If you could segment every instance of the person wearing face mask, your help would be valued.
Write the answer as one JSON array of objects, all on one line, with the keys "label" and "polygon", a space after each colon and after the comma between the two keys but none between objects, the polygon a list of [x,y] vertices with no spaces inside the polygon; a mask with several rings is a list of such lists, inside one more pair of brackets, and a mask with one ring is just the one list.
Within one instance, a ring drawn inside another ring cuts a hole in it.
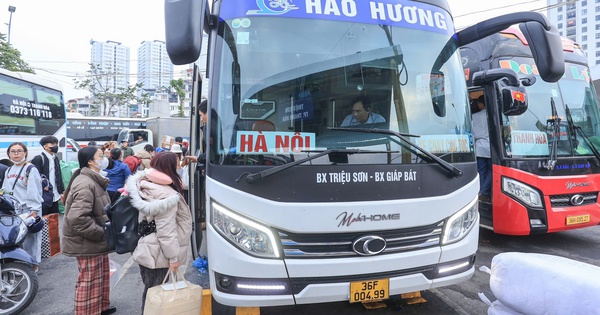
[{"label": "person wearing face mask", "polygon": [[39,141],[44,151],[40,154],[34,157],[30,162],[35,165],[40,174],[44,175],[49,181],[51,183],[54,196],[52,207],[42,207],[42,212],[44,215],[54,213],[59,213],[59,209],[58,200],[64,202],[63,197],[64,187],[59,158],[55,155],[58,151],[58,139],[54,136],[45,136]]},{"label": "person wearing face mask", "polygon": [[108,174],[104,175],[110,180],[107,190],[111,199],[111,203],[113,203],[122,195],[118,190],[124,186],[127,179],[131,174],[130,169],[128,165],[122,162],[121,157],[122,152],[119,148],[115,148],[110,151],[110,158],[112,161],[112,166],[105,169],[102,169]]},{"label": "person wearing face mask", "polygon": [[[25,144],[20,142],[14,142],[7,148],[7,154],[13,164],[6,172],[2,185],[2,190],[11,192],[20,205],[16,211],[19,215],[28,213],[28,217],[42,217],[42,184],[40,175],[37,169],[27,162],[27,148]],[[23,243],[23,249],[39,263],[41,262],[41,247],[42,233],[28,233]]]},{"label": "person wearing face mask", "polygon": [[62,230],[62,251],[64,255],[77,258],[79,273],[75,289],[74,309],[76,315],[104,315],[116,312],[116,307],[110,305],[110,282],[109,249],[104,234],[103,225],[108,219],[104,212],[104,207],[110,203],[110,197],[106,190],[110,180],[100,174],[101,168],[108,166],[108,161],[103,155],[102,150],[97,147],[85,147],[78,152],[79,169],[75,171],[65,192],[65,211]]}]

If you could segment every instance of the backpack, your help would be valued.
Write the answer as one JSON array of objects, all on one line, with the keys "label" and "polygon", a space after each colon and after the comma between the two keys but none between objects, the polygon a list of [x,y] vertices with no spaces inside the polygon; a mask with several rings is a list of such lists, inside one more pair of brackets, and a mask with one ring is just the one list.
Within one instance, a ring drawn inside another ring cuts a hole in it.
[{"label": "backpack", "polygon": [[[54,197],[53,186],[50,182],[48,178],[44,175],[40,173],[41,180],[42,186],[42,196],[43,200],[42,205],[43,208],[47,208],[52,207],[54,201]],[[30,171],[36,165],[31,164],[27,167],[26,172],[26,179],[28,182],[28,179]]]},{"label": "backpack", "polygon": [[128,165],[132,173],[135,173],[138,168],[141,164],[142,163],[142,159],[140,157],[133,155],[131,155],[127,157],[122,161],[127,165]]},{"label": "backpack", "polygon": [[139,220],[139,211],[131,203],[131,197],[123,196],[113,203],[106,206],[105,211],[110,220],[103,224],[105,238],[111,251],[115,251],[119,254],[130,253],[134,251],[137,245],[140,236],[138,232]]}]

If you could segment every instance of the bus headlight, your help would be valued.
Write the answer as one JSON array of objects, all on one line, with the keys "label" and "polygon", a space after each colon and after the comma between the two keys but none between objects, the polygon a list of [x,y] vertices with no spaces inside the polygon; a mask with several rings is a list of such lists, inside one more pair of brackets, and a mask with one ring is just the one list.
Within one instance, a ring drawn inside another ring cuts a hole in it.
[{"label": "bus headlight", "polygon": [[535,208],[542,208],[542,199],[538,191],[533,188],[532,187],[518,181],[506,177],[502,177],[502,191],[507,194],[529,206]]},{"label": "bus headlight", "polygon": [[267,258],[279,258],[279,251],[275,237],[272,231],[268,228],[254,221],[239,215],[217,203],[211,202],[211,208],[212,212],[211,219],[211,223],[216,230],[225,238],[244,251],[252,255]]},{"label": "bus headlight", "polygon": [[476,223],[478,218],[478,200],[477,198],[472,201],[465,207],[456,213],[451,216],[447,221],[444,230],[442,242],[442,245],[445,245],[460,241],[462,239],[468,234]]}]

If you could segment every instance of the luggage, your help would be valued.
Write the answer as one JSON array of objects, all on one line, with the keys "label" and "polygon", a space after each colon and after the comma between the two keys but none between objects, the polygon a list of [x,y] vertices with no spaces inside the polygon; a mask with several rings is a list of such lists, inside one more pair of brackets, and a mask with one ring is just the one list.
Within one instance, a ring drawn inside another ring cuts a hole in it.
[{"label": "luggage", "polygon": [[598,297],[600,290],[600,267],[593,265],[558,256],[545,254],[512,252],[506,252],[496,255],[492,260],[491,269],[484,266],[479,269],[490,274],[490,288],[495,297],[505,307],[517,313],[532,315],[559,314],[599,314],[600,304]]},{"label": "luggage", "polygon": [[[202,301],[202,287],[192,284],[185,280],[181,272],[178,269],[176,272],[170,271],[165,277],[162,284],[148,289],[145,302],[144,311],[144,315],[196,315],[200,314]],[[165,283],[170,273],[171,283]]]}]

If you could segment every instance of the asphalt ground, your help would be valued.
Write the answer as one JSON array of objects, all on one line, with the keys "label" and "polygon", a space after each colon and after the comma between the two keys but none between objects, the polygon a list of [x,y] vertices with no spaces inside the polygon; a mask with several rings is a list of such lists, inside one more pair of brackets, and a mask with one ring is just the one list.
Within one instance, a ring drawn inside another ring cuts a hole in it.
[{"label": "asphalt ground", "polygon": [[[449,297],[447,289],[441,290],[434,289],[427,291],[421,291],[421,296],[428,302],[410,305],[408,300],[395,295],[385,302],[382,308],[370,309],[359,303],[338,302],[304,305],[273,307],[264,307],[260,309],[260,314],[265,315],[328,314],[374,314],[378,315],[397,314],[429,314],[468,315],[461,307],[454,297]],[[22,314],[29,315],[54,315],[73,314],[73,299],[78,271],[76,259],[59,254],[49,258],[44,258],[38,272],[39,282],[38,294],[32,303]],[[118,271],[111,276],[111,304],[117,307],[117,314],[140,314],[142,302],[141,294],[143,286],[139,272],[139,267],[131,258],[130,254],[121,254],[111,253],[109,258],[119,266]],[[188,264],[182,267],[186,280],[209,289],[209,281],[208,274],[199,272],[192,264],[191,251]],[[219,305],[213,298],[212,303],[212,315],[236,315],[236,308]]]}]

